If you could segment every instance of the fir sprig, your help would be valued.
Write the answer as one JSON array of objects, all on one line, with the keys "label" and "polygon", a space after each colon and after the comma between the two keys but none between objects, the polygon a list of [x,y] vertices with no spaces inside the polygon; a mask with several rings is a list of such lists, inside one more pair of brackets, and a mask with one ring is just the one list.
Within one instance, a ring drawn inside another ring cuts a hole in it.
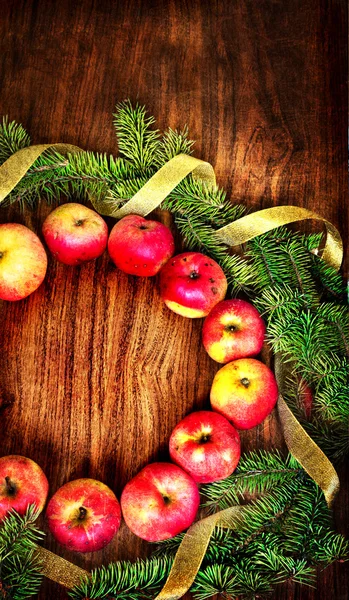
[{"label": "fir sprig", "polygon": [[[322,302],[322,296],[319,292],[319,283],[313,270],[313,246],[320,243],[320,236],[303,236],[289,232],[282,228],[263,236],[264,240],[261,244],[258,238],[250,242],[248,252],[257,272],[262,272],[263,278],[259,281],[260,293],[254,300],[256,306],[265,315],[267,322],[267,336],[273,350],[281,354],[283,362],[289,362],[292,366],[293,379],[290,379],[284,391],[286,399],[308,432],[332,460],[339,461],[348,451],[348,433],[349,399],[348,360],[349,338],[348,311],[344,301],[344,288],[333,268],[327,265],[322,271],[322,275],[327,281],[326,295],[331,297],[331,302]],[[312,389],[313,398],[310,418],[301,409],[297,390],[300,378],[306,382]],[[292,256],[289,263],[287,257],[291,247],[290,240],[292,240]],[[336,288],[336,293],[329,292],[331,282],[332,289]],[[309,287],[309,276],[313,278]],[[276,258],[279,251],[280,259]]]},{"label": "fir sprig", "polygon": [[4,116],[0,125],[0,165],[4,163],[9,157],[18,151],[30,145],[30,138],[28,134],[21,124],[19,124],[14,121],[9,122],[8,117]]},{"label": "fir sprig", "polygon": [[242,456],[238,466],[233,475],[228,477],[222,481],[203,486],[201,491],[206,500],[203,506],[211,512],[237,504],[246,496],[259,495],[266,493],[277,486],[284,487],[288,482],[304,476],[304,472],[297,461],[290,454],[285,461],[278,452],[271,453],[264,451],[256,451]]},{"label": "fir sprig", "polygon": [[253,565],[253,572],[250,563],[242,562],[231,567],[217,563],[209,566],[199,572],[192,589],[194,596],[197,600],[205,600],[217,594],[224,598],[237,598],[247,600],[254,600],[269,596],[275,586],[288,581],[310,585],[314,583],[315,575],[314,568],[310,567],[303,559],[279,558],[272,550],[268,550],[263,556],[255,555],[258,563]]},{"label": "fir sprig", "polygon": [[42,532],[37,528],[35,523],[39,512],[31,505],[24,516],[20,516],[15,512],[11,512],[5,519],[0,527],[0,598],[11,600],[25,600],[31,597],[38,592],[42,581],[41,568],[41,562],[35,552],[37,542],[41,540],[43,536]]},{"label": "fir sprig", "polygon": [[280,227],[266,234],[259,236],[252,240],[247,245],[246,255],[250,258],[254,265],[259,275],[257,281],[258,290],[260,291],[271,286],[287,285],[294,289],[297,289],[305,300],[310,304],[315,304],[319,301],[315,283],[312,277],[311,270],[312,263],[310,253],[304,246],[303,237],[298,234],[293,234],[284,227]]},{"label": "fir sprig", "polygon": [[116,130],[118,142],[119,152],[123,156],[138,169],[143,170],[151,167],[154,163],[154,157],[160,153],[160,132],[152,128],[155,122],[154,116],[148,116],[144,107],[137,104],[134,108],[128,99],[118,105],[114,117],[114,125]]},{"label": "fir sprig", "polygon": [[169,557],[156,558],[138,560],[133,563],[126,561],[122,561],[110,564],[106,567],[99,568],[92,571],[91,578],[87,578],[81,585],[68,592],[69,596],[76,600],[83,598],[96,599],[100,600],[117,598],[119,600],[151,600],[161,588],[165,581],[170,569],[172,561]]},{"label": "fir sprig", "polygon": [[189,138],[188,126],[186,126],[180,130],[174,130],[169,127],[164,133],[159,146],[157,149],[156,156],[154,164],[160,167],[172,158],[180,154],[191,154],[193,149],[194,141]]}]

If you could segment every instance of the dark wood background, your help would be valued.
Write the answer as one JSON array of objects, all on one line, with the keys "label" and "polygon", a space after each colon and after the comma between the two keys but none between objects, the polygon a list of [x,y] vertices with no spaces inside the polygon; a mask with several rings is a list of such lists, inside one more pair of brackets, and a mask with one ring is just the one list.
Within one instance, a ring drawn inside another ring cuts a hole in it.
[{"label": "dark wood background", "polygon": [[[1,2],[0,36],[1,112],[24,124],[35,143],[65,141],[96,151],[117,152],[111,116],[115,103],[127,97],[145,103],[158,120],[159,127],[188,125],[196,143],[196,155],[213,163],[219,183],[227,189],[233,202],[244,202],[252,209],[288,203],[304,206],[324,214],[347,236],[347,137],[346,35],[347,11],[345,0],[127,0],[72,2],[68,0],[11,0]],[[87,476],[103,480],[120,496],[123,486],[146,462],[167,458],[167,442],[172,428],[189,411],[207,406],[210,385],[217,366],[209,359],[200,342],[201,321],[184,320],[167,310],[161,302],[156,281],[132,278],[116,271],[106,255],[95,262],[73,269],[49,260],[48,276],[41,288],[24,302],[1,304],[0,323],[1,356],[0,385],[11,405],[1,411],[0,452],[28,455],[39,463],[47,473],[52,493],[69,479]],[[291,585],[278,588],[274,600],[347,600],[349,572],[345,565],[336,565],[319,576],[317,591]],[[145,555],[146,546],[123,527],[109,548],[92,556],[76,555],[61,549],[48,534],[44,545],[87,569],[113,559]],[[261,426],[242,435],[244,449],[279,447],[282,443],[275,414]],[[336,528],[348,535],[348,468],[341,468],[342,488],[335,505]],[[0,221],[17,220],[39,232],[48,209],[43,205],[38,212],[21,214],[17,207],[0,211]],[[40,598],[65,599],[65,590],[46,580]]]}]

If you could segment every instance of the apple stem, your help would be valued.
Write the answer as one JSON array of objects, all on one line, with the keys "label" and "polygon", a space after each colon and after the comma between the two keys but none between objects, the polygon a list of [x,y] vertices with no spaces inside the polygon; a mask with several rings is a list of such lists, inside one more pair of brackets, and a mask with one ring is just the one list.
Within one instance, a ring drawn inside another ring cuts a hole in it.
[{"label": "apple stem", "polygon": [[207,443],[210,439],[210,435],[208,434],[204,435],[202,435],[200,439],[200,443]]},{"label": "apple stem", "polygon": [[5,479],[7,491],[8,491],[9,495],[13,495],[15,493],[16,489],[9,476],[6,476]]},{"label": "apple stem", "polygon": [[200,276],[198,272],[196,271],[192,271],[190,274],[190,279],[194,279],[194,280],[199,278]]},{"label": "apple stem", "polygon": [[80,219],[78,220],[77,220],[75,224],[77,225],[75,226],[79,226],[83,225],[84,221],[85,220]]},{"label": "apple stem", "polygon": [[244,387],[248,388],[248,387],[250,383],[249,379],[245,377],[241,379],[241,383]]},{"label": "apple stem", "polygon": [[79,514],[78,519],[80,520],[84,520],[86,516],[87,512],[87,511],[84,507],[80,506],[82,507],[79,507]]}]

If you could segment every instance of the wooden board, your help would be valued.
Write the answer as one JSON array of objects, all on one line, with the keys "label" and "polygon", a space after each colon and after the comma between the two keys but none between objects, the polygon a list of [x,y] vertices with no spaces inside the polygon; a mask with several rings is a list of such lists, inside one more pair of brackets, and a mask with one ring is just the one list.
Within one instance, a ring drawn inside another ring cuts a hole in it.
[{"label": "wooden board", "polygon": [[[288,202],[318,211],[338,226],[343,237],[347,239],[346,42],[347,10],[345,0],[259,0],[239,0],[207,2],[176,0],[82,1],[13,0],[2,3],[0,26],[1,113],[24,124],[35,143],[65,141],[96,151],[117,152],[111,117],[115,102],[128,97],[146,104],[161,128],[189,125],[191,135],[196,141],[196,155],[213,163],[219,183],[225,187],[233,202],[245,202],[251,210]],[[208,405],[209,390],[217,365],[208,358],[200,342],[201,322],[183,319],[169,312],[160,301],[156,280],[141,280],[118,273],[106,256],[73,270],[50,259],[47,279],[38,291],[25,301],[0,305],[0,385],[6,401],[14,402],[0,413],[1,425],[0,452],[26,454],[41,464],[50,479],[51,493],[69,479],[86,476],[102,479],[119,495],[125,483],[147,462],[168,457],[167,440],[174,425],[188,412]],[[348,598],[348,569],[338,564],[319,575],[318,591],[285,585],[272,596],[277,600],[344,600]],[[147,547],[124,527],[109,548],[92,556],[74,555],[57,546],[49,533],[44,545],[87,569],[113,559],[145,555]],[[262,426],[243,435],[244,450],[283,444],[274,414]],[[21,214],[18,208],[0,209],[0,221],[16,220],[39,232],[48,209],[43,205],[37,212]],[[334,507],[337,529],[348,535],[348,469],[341,470],[342,489]],[[65,590],[46,580],[39,599],[65,599]]]}]

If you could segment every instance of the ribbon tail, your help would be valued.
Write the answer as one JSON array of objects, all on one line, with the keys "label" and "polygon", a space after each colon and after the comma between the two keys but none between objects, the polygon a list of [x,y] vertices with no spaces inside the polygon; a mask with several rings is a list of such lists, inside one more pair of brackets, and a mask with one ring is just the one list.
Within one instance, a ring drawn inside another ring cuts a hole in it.
[{"label": "ribbon tail", "polygon": [[69,589],[71,589],[81,584],[81,583],[86,577],[90,577],[89,573],[83,569],[55,554],[46,549],[41,546],[37,546],[36,553],[41,562],[41,572],[44,576]]},{"label": "ribbon tail", "polygon": [[[339,490],[340,484],[337,472],[328,458],[308,434],[296,418],[280,393],[277,404],[279,416],[286,444],[289,450],[294,457],[301,465],[308,474],[317,484],[323,492],[327,503],[330,508],[335,497]],[[283,366],[278,355],[275,356],[275,373],[280,392],[283,390],[285,383],[285,375]]]},{"label": "ribbon tail", "polygon": [[192,585],[199,570],[215,527],[218,526],[227,527],[233,529],[241,522],[243,507],[239,506],[234,506],[219,512],[203,519],[191,526],[185,535],[177,551],[170,573],[166,582],[160,593],[156,596],[155,600],[177,600],[186,594]]}]

